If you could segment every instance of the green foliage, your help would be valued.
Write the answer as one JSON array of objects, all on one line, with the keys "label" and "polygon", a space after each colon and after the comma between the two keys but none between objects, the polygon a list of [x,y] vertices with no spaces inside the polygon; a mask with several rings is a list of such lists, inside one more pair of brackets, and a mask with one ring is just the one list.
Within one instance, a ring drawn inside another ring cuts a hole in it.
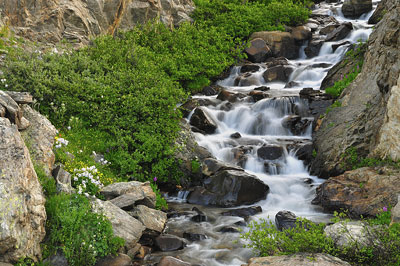
[{"label": "green foliage", "polygon": [[254,1],[232,0],[222,0],[218,1],[206,0],[195,0],[196,8],[192,15],[196,22],[201,24],[207,28],[214,27],[218,28],[218,31],[226,33],[231,36],[246,40],[253,32],[262,31],[284,30],[284,25],[291,26],[297,25],[306,21],[310,12],[302,1],[283,0],[264,0]]},{"label": "green foliage", "polygon": [[47,198],[56,194],[57,190],[56,189],[56,184],[54,178],[50,176],[50,177],[46,174],[42,166],[35,164],[34,163],[34,168],[36,173],[38,177],[38,179],[42,187],[44,193],[46,197]]},{"label": "green foliage", "polygon": [[250,229],[249,232],[242,234],[240,237],[251,242],[245,246],[253,249],[261,256],[282,255],[292,254],[300,252],[309,252],[313,253],[326,252],[333,252],[334,248],[333,241],[325,236],[324,231],[324,224],[317,224],[305,219],[298,218],[296,222],[296,227],[281,231],[277,230],[273,222],[262,219],[258,222],[253,222],[249,225]]},{"label": "green foliage", "polygon": [[156,184],[152,183],[150,183],[150,185],[155,193],[156,195],[156,209],[161,210],[168,210],[168,205],[166,201],[162,196],[161,193]]},{"label": "green foliage", "polygon": [[[297,218],[296,227],[282,231],[278,231],[272,222],[260,219],[260,222],[252,222],[249,226],[249,232],[242,234],[240,237],[251,242],[245,246],[252,248],[259,256],[284,255],[294,254],[299,252],[316,253],[326,253],[337,257],[356,265],[387,265],[394,266],[400,264],[400,255],[398,251],[400,247],[400,224],[397,223],[390,225],[390,220],[391,214],[390,209],[385,209],[373,219],[363,220],[366,225],[371,225],[365,227],[365,235],[369,237],[369,241],[366,245],[358,242],[354,239],[348,246],[340,247],[335,245],[332,240],[325,235],[324,230],[325,224],[315,224],[305,219]],[[350,221],[346,213],[339,213],[335,212],[335,218],[331,221],[335,223],[342,221],[345,224]],[[342,230],[348,230],[344,225]],[[343,231],[343,235],[348,232]]]},{"label": "green foliage", "polygon": [[57,249],[61,249],[68,261],[70,265],[94,265],[97,259],[104,257],[110,254],[115,254],[120,247],[124,244],[122,238],[114,237],[112,227],[109,221],[102,215],[92,212],[89,201],[84,197],[76,194],[72,195],[67,195],[61,194],[50,197],[46,203],[46,210],[48,218],[46,224],[46,231],[48,232],[44,246],[44,253],[45,257],[56,253]]},{"label": "green foliage", "polygon": [[366,51],[367,47],[367,43],[359,41],[359,42],[354,49],[350,49],[345,55],[344,64],[346,64],[350,61],[355,62],[355,66],[353,68],[348,74],[342,75],[340,80],[335,82],[333,86],[325,89],[326,92],[334,97],[339,97],[344,89],[356,78],[361,71],[363,65],[364,59],[364,55]]},{"label": "green foliage", "polygon": [[201,163],[196,159],[193,159],[191,162],[191,169],[192,173],[197,173],[199,172],[201,167]]},{"label": "green foliage", "polygon": [[398,161],[393,161],[393,160],[389,158],[383,159],[368,157],[364,157],[359,155],[356,148],[354,147],[350,147],[343,153],[342,158],[341,168],[345,170],[352,170],[364,167],[375,167],[390,166],[394,168],[399,169],[400,167],[400,162]]},{"label": "green foliage", "polygon": [[335,108],[340,107],[341,107],[341,102],[337,100],[332,104],[332,105],[327,108],[325,113],[327,114]]}]

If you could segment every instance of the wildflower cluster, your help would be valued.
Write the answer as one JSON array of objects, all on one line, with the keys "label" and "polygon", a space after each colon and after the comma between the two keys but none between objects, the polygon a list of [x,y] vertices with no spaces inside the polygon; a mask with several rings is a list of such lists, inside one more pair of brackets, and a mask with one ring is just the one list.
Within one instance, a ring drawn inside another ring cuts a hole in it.
[{"label": "wildflower cluster", "polygon": [[0,78],[1,83],[3,83],[5,88],[9,87],[8,86],[7,82],[6,84],[6,80],[7,79],[3,78],[1,80]]},{"label": "wildflower cluster", "polygon": [[101,177],[104,175],[94,166],[78,168],[73,169],[72,173],[72,184],[77,190],[77,194],[85,194],[86,196],[91,195],[96,195],[100,189],[104,187],[103,183],[101,181]]},{"label": "wildflower cluster", "polygon": [[56,143],[55,141],[55,147],[58,149],[62,147],[63,146],[67,146],[69,143],[69,141],[63,138],[56,136],[55,139]]}]

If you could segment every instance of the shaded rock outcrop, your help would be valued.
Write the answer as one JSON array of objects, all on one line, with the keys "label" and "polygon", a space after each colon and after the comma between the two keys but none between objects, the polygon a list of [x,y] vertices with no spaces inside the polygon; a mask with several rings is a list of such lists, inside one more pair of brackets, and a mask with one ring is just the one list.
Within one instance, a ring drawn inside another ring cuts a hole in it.
[{"label": "shaded rock outcrop", "polygon": [[326,210],[333,211],[337,211],[348,210],[350,216],[357,218],[361,216],[366,217],[371,217],[376,215],[381,212],[383,207],[392,206],[396,205],[400,191],[400,171],[388,168],[377,169],[369,168],[361,168],[352,171],[346,172],[342,175],[330,178],[318,187],[316,197],[312,203],[323,206]]},{"label": "shaded rock outcrop", "polygon": [[176,0],[172,1],[164,0],[143,0],[139,1],[133,0],[90,0],[86,1],[80,0],[67,1],[49,0],[5,0],[0,3],[0,13],[3,23],[10,25],[13,30],[19,35],[34,41],[55,43],[65,39],[74,43],[87,44],[90,37],[108,33],[112,34],[118,29],[126,30],[131,28],[138,23],[143,23],[153,19],[159,18],[159,20],[169,26],[178,25],[184,21],[191,21],[189,15],[194,9],[194,3],[190,0]]},{"label": "shaded rock outcrop", "polygon": [[16,125],[12,125],[8,119],[0,117],[0,224],[0,262],[16,262],[19,258],[28,257],[37,260],[41,258],[41,252],[40,243],[43,239],[45,235],[45,228],[46,214],[44,205],[45,201],[40,183],[34,170],[28,150],[18,130]]},{"label": "shaded rock outcrop", "polygon": [[343,5],[342,6],[342,11],[344,16],[346,17],[353,18],[357,18],[363,14],[372,10],[372,0],[345,0]]},{"label": "shaded rock outcrop", "polygon": [[398,131],[391,131],[398,122],[398,109],[392,104],[398,100],[400,65],[400,6],[397,6],[388,11],[370,36],[368,46],[362,71],[355,80],[343,92],[340,98],[341,106],[336,108],[334,113],[329,111],[316,134],[314,145],[317,155],[311,167],[311,173],[323,177],[327,177],[341,174],[344,170],[341,166],[346,150],[353,146],[359,157],[374,156],[385,158],[390,157],[395,160],[400,160],[400,143],[397,135]]}]

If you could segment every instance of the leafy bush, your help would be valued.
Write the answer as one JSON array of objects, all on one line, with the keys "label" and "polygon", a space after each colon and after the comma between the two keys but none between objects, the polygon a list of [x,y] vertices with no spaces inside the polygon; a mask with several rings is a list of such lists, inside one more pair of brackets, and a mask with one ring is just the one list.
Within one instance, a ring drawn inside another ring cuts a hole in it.
[{"label": "leafy bush", "polygon": [[253,32],[260,31],[284,30],[284,25],[291,26],[295,26],[306,21],[310,12],[301,1],[283,0],[244,1],[240,0],[222,0],[218,1],[206,0],[195,0],[196,8],[192,15],[195,20],[203,25],[207,28],[212,27],[217,27],[218,31],[227,33],[231,36],[246,40]]},{"label": "leafy bush", "polygon": [[[354,241],[347,246],[342,247],[335,246],[332,240],[325,235],[324,230],[325,224],[315,224],[305,219],[298,218],[296,224],[295,228],[279,231],[272,222],[261,219],[260,222],[252,222],[249,226],[249,231],[241,235],[241,238],[251,241],[245,246],[252,248],[258,256],[287,255],[301,252],[312,253],[326,253],[340,258],[353,264],[360,265],[374,265],[378,266],[383,265],[395,266],[400,264],[400,255],[398,251],[400,247],[400,224],[396,223],[390,225],[391,218],[390,208],[384,208],[382,212],[374,219],[364,220],[365,224],[371,225],[365,227],[365,235],[369,236],[369,241],[367,245]],[[344,223],[349,221],[345,213],[336,213],[333,222],[345,221]]]},{"label": "leafy bush", "polygon": [[46,231],[48,232],[44,246],[44,256],[46,257],[57,252],[57,248],[62,250],[70,265],[94,265],[97,259],[104,257],[110,254],[115,254],[120,247],[124,244],[122,238],[114,237],[111,224],[103,215],[97,214],[92,212],[88,199],[83,196],[75,194],[73,195],[66,195],[63,194],[50,197],[46,203],[46,210],[48,218],[46,224]]},{"label": "leafy bush", "polygon": [[382,159],[370,157],[365,157],[359,154],[356,149],[355,147],[351,147],[347,149],[346,150],[342,156],[342,160],[341,167],[342,168],[347,171],[348,170],[352,170],[364,167],[371,167],[390,166],[394,168],[399,169],[400,167],[400,163],[399,161],[395,161],[390,158]]},{"label": "leafy bush", "polygon": [[262,219],[258,222],[253,222],[249,225],[250,231],[241,235],[242,239],[250,240],[250,243],[245,246],[251,248],[252,248],[256,251],[258,255],[262,256],[283,255],[292,254],[300,252],[308,252],[315,253],[333,251],[334,247],[333,241],[325,236],[324,231],[325,224],[317,224],[305,219],[298,218],[296,222],[296,227],[281,231],[277,230],[273,222]]}]

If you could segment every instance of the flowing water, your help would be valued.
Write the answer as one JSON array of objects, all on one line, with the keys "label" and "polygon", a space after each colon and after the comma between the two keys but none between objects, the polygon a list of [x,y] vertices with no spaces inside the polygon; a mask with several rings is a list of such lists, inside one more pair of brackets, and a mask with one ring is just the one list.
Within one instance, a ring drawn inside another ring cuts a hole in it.
[{"label": "flowing water", "polygon": [[[234,164],[240,164],[247,172],[255,175],[270,187],[270,192],[266,199],[255,204],[261,206],[263,210],[260,214],[253,216],[252,221],[260,218],[269,219],[274,219],[276,213],[282,210],[288,210],[293,212],[298,216],[305,217],[315,221],[326,221],[331,217],[319,208],[310,204],[315,194],[315,187],[324,181],[314,176],[311,176],[302,161],[296,158],[295,153],[299,144],[312,143],[312,123],[299,135],[294,135],[285,127],[281,125],[284,120],[293,115],[300,115],[305,121],[314,119],[307,116],[307,105],[299,96],[299,92],[302,88],[309,87],[318,89],[329,68],[341,60],[349,46],[341,46],[333,53],[332,44],[348,41],[353,44],[360,40],[365,41],[372,31],[372,25],[367,24],[368,18],[372,15],[372,11],[356,20],[345,19],[341,12],[341,4],[328,4],[322,3],[314,13],[331,15],[341,22],[349,21],[353,23],[354,30],[344,39],[337,42],[325,42],[320,50],[319,55],[307,60],[304,51],[305,44],[301,49],[299,59],[288,61],[296,69],[291,75],[289,81],[294,81],[295,87],[287,89],[284,83],[265,83],[262,74],[268,66],[260,64],[260,71],[252,74],[253,86],[234,86],[235,80],[240,75],[240,66],[233,68],[230,75],[227,79],[219,81],[219,85],[234,93],[247,93],[260,86],[267,86],[271,88],[267,93],[272,96],[254,103],[244,98],[233,104],[227,110],[225,102],[221,102],[214,96],[194,96],[207,99],[220,103],[215,106],[211,105],[203,108],[218,126],[216,133],[211,135],[203,135],[199,133],[194,133],[199,145],[208,149],[217,159]],[[222,209],[198,206],[208,217],[207,222],[195,223],[189,219],[196,213],[191,211],[193,206],[184,202],[188,192],[181,192],[177,198],[169,198],[171,207],[183,211],[187,211],[188,215],[171,218],[168,223],[166,231],[170,233],[186,231],[206,235],[206,239],[189,244],[183,251],[169,253],[196,265],[238,265],[245,264],[252,255],[251,250],[242,247],[243,243],[239,238],[239,233],[219,233],[220,229],[226,226],[234,226],[239,227],[244,225],[244,219],[239,217],[221,216]],[[260,159],[257,155],[257,149],[266,144],[284,147],[284,154],[280,158],[268,161]],[[246,150],[246,160],[239,162],[234,153],[239,148]],[[230,136],[235,132],[240,132],[241,138],[233,140]],[[378,1],[374,1],[375,8]]]}]

